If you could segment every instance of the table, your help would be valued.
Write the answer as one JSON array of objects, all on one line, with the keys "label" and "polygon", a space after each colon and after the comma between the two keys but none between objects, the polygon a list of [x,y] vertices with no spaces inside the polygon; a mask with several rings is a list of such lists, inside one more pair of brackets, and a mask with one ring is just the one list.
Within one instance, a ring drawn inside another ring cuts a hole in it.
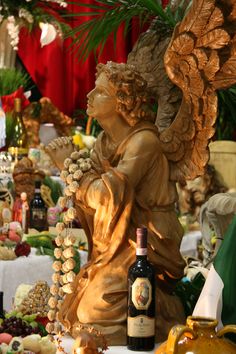
[{"label": "table", "polygon": [[[106,349],[105,354],[131,354],[136,352],[129,350],[128,350],[126,346],[109,346],[107,350]],[[62,345],[66,352],[67,354],[72,353],[72,348],[74,341],[74,339],[68,336],[66,336],[62,338]],[[160,344],[156,344],[154,349],[151,351],[146,351],[148,352],[141,351],[137,353],[141,354],[153,354]],[[58,350],[56,354],[61,354],[60,350],[59,352]]]},{"label": "table", "polygon": [[32,252],[28,257],[19,257],[14,260],[8,261],[0,261],[0,290],[4,292],[4,308],[7,312],[10,310],[13,302],[13,298],[17,288],[21,283],[28,284],[33,284],[37,281],[42,280],[47,281],[50,285],[52,282],[51,278],[53,273],[52,264],[52,258],[48,256],[38,256],[34,254],[36,252]]},{"label": "table", "polygon": [[[33,248],[29,257],[20,257],[12,261],[0,261],[0,291],[4,291],[4,309],[8,311],[11,309],[12,301],[18,286],[23,283],[32,285],[39,280],[47,281],[50,286],[52,282],[51,278],[53,273],[52,266],[53,259],[48,256],[41,256],[35,255],[35,251]],[[195,232],[190,232],[184,236],[181,245],[181,252],[183,256],[189,255],[190,256],[196,256],[197,244],[201,236],[200,230]],[[87,260],[87,252],[80,251],[81,259],[81,266],[85,264]],[[85,241],[85,236],[83,230],[79,230],[81,240]]]},{"label": "table", "polygon": [[[196,230],[198,231],[192,231],[185,234],[182,240],[181,244],[180,251],[183,256],[189,256],[196,257],[197,255],[197,247],[198,243],[202,236],[200,231]],[[106,352],[105,350],[105,354],[132,354],[132,351],[128,350],[125,346],[110,346]],[[69,336],[66,336],[62,338],[62,345],[67,353],[72,353],[72,348],[74,341],[74,339]],[[155,349],[151,351],[145,352],[139,352],[139,354],[153,354],[160,344],[156,344]],[[57,354],[59,354],[62,352],[57,351]]]},{"label": "table", "polygon": [[[4,291],[4,308],[7,312],[10,310],[13,302],[13,298],[15,294],[17,287],[21,284],[27,284],[32,285],[40,280],[47,281],[50,286],[52,283],[52,276],[53,272],[52,266],[53,260],[50,256],[38,255],[35,254],[36,250],[32,248],[31,254],[27,257],[19,257],[14,260],[10,261],[0,261],[0,291]],[[87,252],[83,251],[80,251],[81,261],[81,266],[85,264],[87,260]]]}]

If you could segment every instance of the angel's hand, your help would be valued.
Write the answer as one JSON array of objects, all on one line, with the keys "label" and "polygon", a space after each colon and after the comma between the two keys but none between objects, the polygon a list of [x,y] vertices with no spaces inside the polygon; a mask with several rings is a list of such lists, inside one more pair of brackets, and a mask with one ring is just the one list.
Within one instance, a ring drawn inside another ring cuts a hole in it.
[{"label": "angel's hand", "polygon": [[71,154],[75,149],[74,145],[73,145],[71,137],[60,137],[53,140],[45,147],[45,151],[49,154],[50,157],[56,166],[61,170],[64,168],[64,163],[65,159],[71,155]]}]

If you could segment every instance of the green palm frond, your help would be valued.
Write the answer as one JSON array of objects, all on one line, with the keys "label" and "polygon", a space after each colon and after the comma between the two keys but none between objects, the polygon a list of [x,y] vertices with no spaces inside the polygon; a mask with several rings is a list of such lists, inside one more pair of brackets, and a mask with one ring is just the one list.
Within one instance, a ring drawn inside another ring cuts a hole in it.
[{"label": "green palm frond", "polygon": [[30,77],[28,74],[21,71],[15,68],[1,68],[0,71],[0,96],[8,95],[12,93],[22,86],[22,87],[26,88],[30,81]]},{"label": "green palm frond", "polygon": [[164,10],[157,0],[95,0],[96,4],[89,4],[79,3],[72,1],[70,3],[83,8],[89,8],[91,11],[80,12],[66,15],[66,16],[81,17],[91,17],[91,19],[74,28],[69,34],[70,36],[74,37],[72,45],[77,52],[79,59],[86,59],[91,52],[96,52],[99,47],[99,53],[100,55],[110,34],[113,34],[114,38],[114,47],[116,43],[117,32],[121,24],[124,23],[124,35],[126,35],[130,27],[131,21],[134,18],[139,18],[141,25],[150,21],[155,17],[158,17],[162,22],[170,28],[174,28],[176,22],[174,17],[168,7]]}]

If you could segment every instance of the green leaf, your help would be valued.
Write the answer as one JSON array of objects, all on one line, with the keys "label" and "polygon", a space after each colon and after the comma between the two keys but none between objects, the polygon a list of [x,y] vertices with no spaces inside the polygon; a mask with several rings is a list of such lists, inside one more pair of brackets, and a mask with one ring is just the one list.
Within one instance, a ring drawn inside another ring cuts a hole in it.
[{"label": "green leaf", "polygon": [[[170,10],[164,11],[161,5],[155,0],[131,0],[127,1],[123,0],[95,0],[97,3],[90,5],[91,4],[78,3],[74,1],[68,2],[70,3],[83,8],[90,9],[89,11],[85,11],[74,14],[74,17],[86,17],[90,16],[92,18],[71,30],[67,35],[73,37],[72,47],[74,46],[73,50],[78,52],[77,53],[78,58],[85,60],[91,52],[95,53],[98,49],[99,56],[100,55],[110,34],[113,34],[114,46],[116,42],[117,32],[121,24],[124,23],[124,31],[125,35],[131,27],[130,25],[132,18],[137,17],[140,21],[140,25],[150,22],[156,15],[163,20],[161,21],[171,28],[175,26],[175,21],[173,15]],[[73,16],[72,14],[68,14],[65,16]]]},{"label": "green leaf", "polygon": [[47,336],[48,334],[47,330],[46,329],[42,324],[38,322],[37,325],[38,323],[38,329],[39,327],[41,337]]},{"label": "green leaf", "polygon": [[48,250],[54,250],[54,246],[52,242],[53,241],[53,237],[52,239],[49,235],[38,234],[40,235],[35,235],[29,236],[26,238],[26,242],[32,247],[34,247],[38,249],[41,255],[42,254],[47,254],[51,256],[52,253]]}]

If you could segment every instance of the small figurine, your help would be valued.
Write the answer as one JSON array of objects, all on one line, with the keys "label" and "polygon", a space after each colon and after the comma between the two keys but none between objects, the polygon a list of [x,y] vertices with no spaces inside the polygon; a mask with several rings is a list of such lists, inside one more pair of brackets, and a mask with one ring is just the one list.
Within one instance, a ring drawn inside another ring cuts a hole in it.
[{"label": "small figurine", "polygon": [[20,199],[19,196],[15,201],[13,207],[13,219],[14,221],[18,221],[21,224],[23,232],[26,233],[28,232],[29,211],[29,207],[27,199],[27,194],[24,192],[23,191],[20,195]]},{"label": "small figurine", "polygon": [[21,221],[23,233],[28,233],[29,215],[29,207],[27,199],[27,194],[24,192],[22,192],[20,197],[22,204],[22,223]]}]

